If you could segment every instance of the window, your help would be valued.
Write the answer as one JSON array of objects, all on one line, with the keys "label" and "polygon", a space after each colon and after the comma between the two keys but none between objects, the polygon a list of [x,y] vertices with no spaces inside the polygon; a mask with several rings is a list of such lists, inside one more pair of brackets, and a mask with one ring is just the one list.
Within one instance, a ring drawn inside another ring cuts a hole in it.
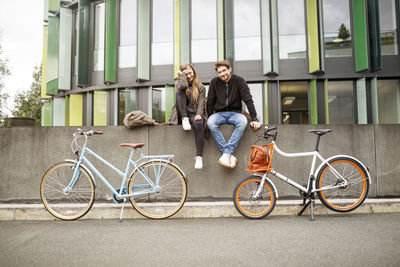
[{"label": "window", "polygon": [[308,82],[280,82],[281,102],[282,124],[309,124],[308,98]]},{"label": "window", "polygon": [[378,112],[379,116],[378,116],[380,124],[396,124],[400,123],[400,80],[378,80],[377,85],[378,93]]},{"label": "window", "polygon": [[350,23],[350,15],[349,0],[323,0],[324,33],[325,53],[325,57],[333,57],[352,56],[352,43]]},{"label": "window", "polygon": [[130,112],[138,109],[138,105],[137,101],[138,97],[137,95],[138,93],[137,89],[127,88],[119,91],[119,110],[118,121],[118,125],[123,125],[123,121],[126,114]]},{"label": "window", "polygon": [[105,34],[105,4],[103,3],[98,3],[94,5],[95,22],[94,43],[94,47],[93,70],[96,71],[100,71],[104,70],[104,46],[105,38],[104,40]]},{"label": "window", "polygon": [[[262,94],[263,89],[263,85],[261,84],[248,84],[254,103],[256,109],[257,115],[258,120],[262,123],[264,121],[263,116],[264,115],[263,108],[263,92]],[[244,102],[242,102],[243,109],[247,112],[248,112],[247,106],[246,106]]]},{"label": "window", "polygon": [[381,51],[382,55],[398,55],[397,34],[396,11],[395,0],[380,0],[379,3],[380,28],[381,47]]},{"label": "window", "polygon": [[304,1],[296,0],[278,0],[278,18],[279,40],[279,53],[280,59],[306,58],[306,47],[305,24],[305,18]]},{"label": "window", "polygon": [[152,6],[153,10],[152,21],[153,25],[152,38],[152,65],[160,65],[173,64],[173,33],[174,29],[173,28],[174,20],[173,16],[174,12],[173,7],[173,0],[153,0]]},{"label": "window", "polygon": [[239,61],[244,60],[261,60],[261,40],[260,27],[261,23],[260,18],[260,7],[259,0],[234,0],[234,40],[235,60]]},{"label": "window", "polygon": [[354,113],[354,89],[352,81],[328,81],[328,98],[329,120],[329,124],[355,124]]},{"label": "window", "polygon": [[191,5],[191,25],[192,29],[191,34],[192,34],[191,47],[191,62],[215,62],[217,59],[217,11],[216,9],[217,5],[216,0],[192,0]]},{"label": "window", "polygon": [[137,25],[137,0],[121,0],[120,15],[120,37],[119,56],[118,60],[119,64],[119,68],[136,67],[136,59]]},{"label": "window", "polygon": [[156,122],[160,122],[161,123],[165,122],[165,88],[153,88],[152,93],[152,117]]}]

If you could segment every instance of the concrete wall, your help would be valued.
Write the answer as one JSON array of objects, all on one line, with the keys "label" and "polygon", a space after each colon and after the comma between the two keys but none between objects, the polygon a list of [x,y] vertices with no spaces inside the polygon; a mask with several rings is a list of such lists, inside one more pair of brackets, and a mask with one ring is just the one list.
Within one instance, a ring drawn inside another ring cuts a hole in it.
[{"label": "concrete wall", "polygon": [[[84,130],[92,129],[104,131],[104,135],[90,137],[89,142],[90,147],[121,170],[125,170],[129,149],[118,146],[124,142],[143,142],[147,144],[140,150],[146,154],[175,154],[175,162],[181,167],[188,177],[189,192],[188,197],[192,199],[231,199],[234,188],[237,183],[251,174],[246,171],[250,146],[256,143],[262,145],[263,139],[257,140],[257,134],[261,135],[261,130],[257,133],[248,128],[245,133],[235,153],[239,160],[237,167],[232,170],[223,167],[216,163],[221,154],[217,149],[212,136],[205,142],[203,160],[204,166],[203,170],[194,170],[195,145],[193,131],[186,132],[179,126],[160,125],[162,126],[145,127],[129,130],[122,126],[94,127],[83,127]],[[321,138],[320,151],[325,158],[337,154],[348,154],[360,159],[370,170],[373,183],[370,188],[369,197],[400,196],[400,154],[396,151],[400,141],[399,125],[279,125],[277,143],[284,152],[313,151],[316,136],[306,132],[310,129],[327,128],[334,130]],[[70,148],[73,133],[77,127],[0,127],[0,201],[23,201],[40,200],[39,190],[41,179],[46,170],[55,163],[68,158],[74,158]],[[311,158],[287,159],[275,153],[273,159],[273,167],[281,173],[302,184],[306,184]],[[279,191],[279,197],[298,197],[298,190],[272,177]],[[121,178],[106,167],[95,163],[115,187],[120,187]],[[97,198],[103,199],[110,192],[97,178]],[[227,136],[232,132],[233,126],[223,126],[223,133]]]}]

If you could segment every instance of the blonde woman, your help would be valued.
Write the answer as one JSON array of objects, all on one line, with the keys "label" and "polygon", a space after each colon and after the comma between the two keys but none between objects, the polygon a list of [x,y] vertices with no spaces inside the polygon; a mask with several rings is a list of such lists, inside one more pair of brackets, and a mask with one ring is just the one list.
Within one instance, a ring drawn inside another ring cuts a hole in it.
[{"label": "blonde woman", "polygon": [[175,84],[176,94],[176,103],[171,114],[170,121],[171,124],[182,124],[183,130],[189,131],[193,126],[195,133],[196,154],[195,161],[195,169],[202,169],[203,165],[202,160],[202,156],[203,152],[206,122],[207,119],[205,105],[205,88],[198,78],[195,69],[191,64],[186,63],[180,66],[177,72],[178,78]]}]

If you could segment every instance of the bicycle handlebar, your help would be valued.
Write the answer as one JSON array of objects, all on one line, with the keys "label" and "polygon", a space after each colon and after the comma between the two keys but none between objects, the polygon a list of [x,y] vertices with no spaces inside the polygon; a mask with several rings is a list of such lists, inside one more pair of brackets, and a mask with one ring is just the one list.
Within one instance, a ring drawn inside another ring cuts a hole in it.
[{"label": "bicycle handlebar", "polygon": [[75,133],[73,134],[76,135],[81,135],[90,136],[98,134],[99,135],[103,135],[103,131],[97,131],[91,130],[84,132],[80,129],[76,129],[79,130]]},{"label": "bicycle handlebar", "polygon": [[270,132],[270,131],[277,130],[277,127],[273,127],[269,128],[268,126],[265,126],[264,131],[264,138],[267,139],[267,140],[271,138],[274,142],[275,141],[277,136],[277,132],[271,133]]}]

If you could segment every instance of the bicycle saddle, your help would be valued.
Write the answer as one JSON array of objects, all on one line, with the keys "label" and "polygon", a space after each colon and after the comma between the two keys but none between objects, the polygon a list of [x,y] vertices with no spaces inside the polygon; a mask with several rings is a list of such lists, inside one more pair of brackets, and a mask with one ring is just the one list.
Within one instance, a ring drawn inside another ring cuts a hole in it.
[{"label": "bicycle saddle", "polygon": [[311,130],[307,131],[310,133],[314,133],[320,136],[321,136],[329,132],[331,132],[331,129],[324,129],[320,130]]},{"label": "bicycle saddle", "polygon": [[122,146],[126,146],[136,149],[136,148],[140,148],[144,146],[146,144],[142,143],[133,143],[135,144],[129,143],[123,143],[119,145]]}]

